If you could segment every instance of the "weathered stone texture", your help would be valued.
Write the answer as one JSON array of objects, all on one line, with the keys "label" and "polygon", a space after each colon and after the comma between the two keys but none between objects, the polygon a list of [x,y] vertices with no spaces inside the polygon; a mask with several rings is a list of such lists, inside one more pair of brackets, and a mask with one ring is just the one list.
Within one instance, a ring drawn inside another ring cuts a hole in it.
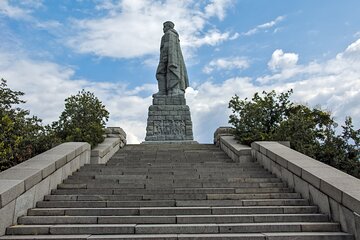
[{"label": "weathered stone texture", "polygon": [[148,116],[145,141],[176,141],[193,140],[193,136],[191,116],[189,107],[186,105],[186,101],[184,95],[168,96],[162,96],[154,95],[153,101],[153,105],[150,106]]}]

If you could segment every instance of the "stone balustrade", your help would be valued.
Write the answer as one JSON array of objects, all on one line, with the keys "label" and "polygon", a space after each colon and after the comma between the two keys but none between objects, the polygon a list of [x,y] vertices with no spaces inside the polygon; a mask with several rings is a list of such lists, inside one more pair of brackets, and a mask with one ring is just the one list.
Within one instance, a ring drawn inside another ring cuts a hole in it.
[{"label": "stone balustrade", "polygon": [[82,166],[90,162],[90,144],[82,142],[71,142],[64,143],[15,166],[0,173],[0,236],[4,234],[6,227],[17,223],[18,217],[26,214],[28,209],[35,207],[36,202],[43,200],[43,197],[48,194],[60,184],[65,179],[74,172],[78,170]]},{"label": "stone balustrade", "polygon": [[[252,158],[260,163],[266,169],[280,178],[303,197],[307,199],[313,204],[317,205],[322,213],[326,213],[333,221],[340,223],[343,231],[354,234],[356,240],[360,240],[360,180],[321,162],[294,150],[278,142],[254,142],[251,146],[251,150]],[[219,146],[234,160],[240,159],[243,152],[242,149],[247,147],[240,144],[235,140],[233,136],[219,136]]]},{"label": "stone balustrade", "polygon": [[51,190],[56,189],[58,184],[62,183],[67,177],[76,171],[85,164],[94,163],[104,164],[109,160],[118,149],[123,147],[126,143],[126,134],[121,128],[115,127],[106,128],[106,137],[104,141],[93,149],[90,149],[90,144],[83,142],[72,142],[64,143],[0,173],[0,236],[5,234],[6,227],[17,223],[18,216],[26,215],[28,209],[35,207],[36,202],[43,200],[44,196],[50,194]]},{"label": "stone balustrade", "polygon": [[93,150],[92,148],[90,162],[92,164],[105,164],[118,150],[126,145],[126,133],[119,127],[107,127],[105,133],[106,133],[106,137],[102,143],[97,145]]}]

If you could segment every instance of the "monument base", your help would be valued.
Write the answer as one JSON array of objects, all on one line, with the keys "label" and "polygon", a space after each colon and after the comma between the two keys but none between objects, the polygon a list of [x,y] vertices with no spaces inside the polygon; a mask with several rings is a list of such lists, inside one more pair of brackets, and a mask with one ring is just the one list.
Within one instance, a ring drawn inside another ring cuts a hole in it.
[{"label": "monument base", "polygon": [[145,143],[150,142],[156,143],[163,142],[174,142],[178,141],[189,142],[193,141],[192,121],[191,120],[190,110],[186,103],[185,97],[182,93],[181,95],[170,96],[164,95],[153,95],[153,104],[149,108],[148,118],[147,123]]}]

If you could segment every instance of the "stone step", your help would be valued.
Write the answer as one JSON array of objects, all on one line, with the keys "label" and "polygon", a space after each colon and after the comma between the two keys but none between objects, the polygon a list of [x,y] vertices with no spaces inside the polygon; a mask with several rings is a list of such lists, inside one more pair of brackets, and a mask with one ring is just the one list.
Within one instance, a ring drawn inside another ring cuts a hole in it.
[{"label": "stone step", "polygon": [[321,214],[262,214],[240,215],[236,215],[181,215],[177,216],[175,215],[159,216],[155,215],[147,216],[28,216],[20,217],[18,221],[18,225],[38,225],[61,224],[126,224],[130,223],[143,224],[189,224],[212,223],[253,223],[276,222],[325,222],[329,220],[327,215]]},{"label": "stone step", "polygon": [[143,196],[141,195],[47,195],[44,197],[44,201],[138,201],[143,200]]},{"label": "stone step", "polygon": [[[143,183],[132,182],[124,183],[84,183],[70,184],[64,183],[58,185],[58,190],[67,189],[71,190],[84,189],[110,189],[115,191],[117,189],[160,189],[183,188],[202,188],[200,187],[209,188],[234,188],[251,187],[255,187],[286,186],[281,183],[279,179],[275,178],[272,180],[268,180],[256,179],[252,180],[254,181],[244,180],[248,182],[242,182],[240,179],[238,182],[232,181],[227,182],[223,181],[206,181],[202,182],[194,181],[190,181],[170,182],[166,181],[162,182],[160,181],[155,181]],[[279,183],[279,185],[274,185],[270,183]]]},{"label": "stone step", "polygon": [[223,182],[213,183],[215,182],[204,183],[203,182],[202,187],[209,188],[220,188],[227,187],[236,188],[257,187],[261,188],[278,187],[287,187],[287,184],[282,182],[278,179],[278,181],[270,182]]},{"label": "stone step", "polygon": [[176,202],[176,206],[183,206],[181,207],[190,206],[256,206],[277,205],[309,205],[309,204],[308,200],[304,199],[258,199],[256,200],[177,200]]},{"label": "stone step", "polygon": [[106,169],[102,170],[102,169],[97,170],[89,169],[90,170],[85,169],[81,169],[73,174],[76,175],[114,175],[148,175],[167,174],[184,176],[199,175],[224,175],[228,174],[230,175],[247,174],[251,173],[255,174],[257,173],[269,174],[271,173],[259,167],[253,168],[240,168],[236,166],[229,167],[228,169],[221,169],[219,165],[218,170],[212,168],[210,169],[194,168],[187,170],[179,170],[175,168],[166,170],[146,168],[130,169]]},{"label": "stone step", "polygon": [[249,215],[184,215],[176,217],[176,223],[181,224],[188,224],[209,223],[255,223],[278,222],[325,222],[329,221],[328,215],[322,214],[264,214],[253,214]]},{"label": "stone step", "polygon": [[175,193],[175,189],[173,188],[164,188],[162,189],[58,189],[52,190],[51,194],[56,195],[96,195],[100,194],[105,195],[116,195],[131,194],[135,194],[166,193]]},{"label": "stone step", "polygon": [[177,201],[173,200],[158,200],[156,201],[45,201],[37,202],[36,206],[40,208],[42,207],[45,208],[77,208],[82,207],[89,208],[93,208],[116,207],[142,207],[157,206],[161,207],[168,206],[175,206]]},{"label": "stone step", "polygon": [[[124,161],[128,163],[132,162],[136,162],[163,163],[169,163],[192,164],[199,164],[203,163],[206,164],[210,164],[214,163],[215,164],[220,162],[227,163],[233,163],[233,161],[227,157],[215,157],[211,158],[207,157],[196,157],[180,158],[177,156],[171,157],[173,156],[159,157],[155,158],[150,158],[146,159],[145,157],[141,156],[136,158],[126,157]],[[111,160],[106,163],[107,166],[114,165],[121,165],[118,160],[113,159],[115,160]],[[242,161],[242,163],[251,163],[255,162],[251,159],[250,159],[246,161]]]},{"label": "stone step", "polygon": [[277,188],[237,188],[235,189],[235,193],[290,193],[294,192],[294,190],[290,188],[283,188],[279,187]]},{"label": "stone step", "polygon": [[[221,163],[226,164],[234,164],[234,163],[231,159],[227,158],[214,158],[210,161],[209,158],[199,158],[185,159],[183,158],[181,159],[177,157],[167,158],[146,159],[142,157],[138,158],[126,158],[126,161],[124,162],[114,161],[110,161],[105,164],[108,166],[121,166],[125,163],[127,164],[130,163],[139,163],[140,165],[148,163],[153,164],[164,164],[168,163],[185,165],[188,164],[196,164],[201,165],[199,164],[209,165],[213,164],[218,165]],[[254,162],[253,160],[249,160],[247,161],[243,161],[240,163],[245,164],[253,164]]]},{"label": "stone step", "polygon": [[191,193],[185,194],[162,194],[158,194],[148,195],[144,194],[138,195],[53,195],[45,196],[44,200],[47,201],[119,201],[142,200],[162,200],[175,199],[175,200],[179,199],[184,200],[184,199],[189,200],[203,200],[207,199],[207,194],[201,194],[197,193],[189,194]]},{"label": "stone step", "polygon": [[298,193],[253,193],[251,194],[169,194],[143,195],[143,200],[159,200],[163,199],[189,200],[193,199],[194,200],[230,200],[235,199],[239,200],[246,199],[286,199],[284,198],[291,199],[300,199],[301,195]]},{"label": "stone step", "polygon": [[225,214],[303,214],[318,213],[318,208],[315,206],[237,206],[239,207],[232,206],[228,207],[152,207],[130,208],[84,208],[86,207],[78,208],[35,208],[28,211],[28,216],[107,216],[112,215],[116,216],[135,215],[145,216],[156,215],[197,215],[208,215],[213,214],[218,215]]},{"label": "stone step", "polygon": [[174,191],[174,193],[188,194],[191,193],[235,193],[235,188],[175,188]]},{"label": "stone step", "polygon": [[298,240],[354,240],[353,236],[345,233],[331,232],[287,232],[283,233],[233,233],[211,234],[145,234],[147,235],[138,234],[106,235],[92,235],[88,234],[82,235],[11,235],[0,237],[0,240],[31,240],[35,239],[50,240],[67,240],[71,239],[78,240],[126,240],[130,239],[153,240],[201,240],[205,240],[209,239],[216,240],[224,239],[231,240]]},{"label": "stone step", "polygon": [[188,176],[180,175],[165,174],[149,175],[112,175],[114,174],[106,175],[98,175],[91,177],[87,178],[83,178],[83,176],[79,176],[75,175],[68,179],[64,180],[64,183],[118,183],[116,182],[125,183],[132,182],[141,183],[145,183],[151,181],[161,180],[174,181],[189,181],[189,180],[201,182],[208,182],[219,181],[232,182],[237,181],[244,182],[244,178],[274,178],[274,176],[270,174],[266,173],[246,173],[248,174],[225,175],[220,174],[212,175],[186,175]]},{"label": "stone step", "polygon": [[66,180],[61,184],[58,185],[59,189],[86,188],[104,188],[103,185],[110,186],[106,188],[131,188],[131,184],[136,184],[134,188],[141,188],[140,185],[158,185],[174,185],[174,187],[178,187],[185,186],[189,185],[189,183],[196,184],[200,186],[203,184],[218,183],[230,183],[261,182],[279,182],[274,180],[264,180],[257,178],[252,181],[251,179],[237,178],[216,178],[212,177],[199,179],[200,178],[189,178],[185,179],[181,178],[164,177],[162,178],[160,174],[154,178],[142,179],[126,179],[122,180],[100,179],[74,180],[70,179]]},{"label": "stone step", "polygon": [[[160,166],[165,166],[175,168],[180,168],[184,167],[185,168],[189,167],[194,168],[210,168],[213,166],[221,167],[222,166],[225,168],[233,167],[240,168],[247,168],[260,167],[259,163],[255,162],[246,162],[236,163],[232,161],[228,161],[221,159],[217,161],[207,162],[196,162],[188,161],[184,162],[176,161],[157,161],[145,159],[141,161],[140,160],[132,161],[125,161],[107,162],[106,165],[102,164],[98,165],[101,167],[112,168],[110,167],[119,168],[131,168],[155,166],[155,167]],[[95,168],[89,168],[92,169],[97,169]]]},{"label": "stone step", "polygon": [[304,199],[258,199],[228,200],[223,200],[154,200],[132,201],[69,201],[43,201],[37,202],[36,206],[40,208],[58,208],[56,207],[62,208],[66,207],[67,208],[76,207],[74,208],[83,207],[89,208],[120,207],[133,207],[140,206],[138,207],[155,206],[220,206],[253,206],[276,205],[309,205],[308,200]]},{"label": "stone step", "polygon": [[18,225],[7,228],[6,234],[11,235],[38,235],[51,234],[55,235],[60,234],[64,235],[77,234],[160,234],[189,234],[220,233],[250,233],[273,232],[335,232],[340,231],[340,227],[338,223],[320,222],[282,222],[280,223],[237,223],[207,224],[74,224],[44,225]]},{"label": "stone step", "polygon": [[213,166],[216,165],[222,169],[227,169],[236,167],[238,170],[245,169],[249,169],[253,168],[262,169],[264,168],[257,162],[243,163],[237,163],[233,162],[225,163],[222,160],[217,163],[200,163],[202,164],[194,163],[169,162],[167,163],[152,163],[147,160],[143,160],[145,161],[129,162],[123,161],[119,162],[119,166],[110,165],[102,164],[87,164],[82,167],[80,171],[94,170],[98,171],[104,169],[113,169],[121,171],[123,169],[134,169],[146,167],[147,168],[170,168],[179,171],[187,169],[212,169]]},{"label": "stone step", "polygon": [[[260,193],[264,194],[275,193],[292,193],[292,189],[286,188],[246,188],[242,189],[228,188],[183,188],[179,189],[175,189],[170,192],[156,192],[147,190],[139,191],[135,192],[130,190],[129,191],[125,191],[120,194],[95,194],[97,195],[86,194],[82,195],[82,194],[51,195],[47,195],[44,197],[44,201],[65,201],[88,200],[93,200],[91,199],[100,200],[139,200],[146,199],[142,196],[155,195],[162,195],[166,194],[170,196],[172,194],[174,195],[174,199],[182,199],[186,198],[192,194],[208,194],[209,196],[214,196],[209,194],[232,194],[234,193],[243,194],[247,193],[247,195],[255,193],[259,194]],[[207,196],[205,195],[205,199]]]},{"label": "stone step", "polygon": [[[189,165],[191,164],[175,165],[171,164],[160,166],[155,166],[148,162],[144,162],[144,164],[138,163],[137,162],[136,166],[126,167],[125,166],[119,167],[108,166],[100,168],[82,168],[78,171],[108,172],[118,172],[116,171],[125,172],[140,172],[145,171],[149,173],[166,172],[177,172],[181,173],[184,172],[188,172],[207,171],[214,172],[213,168],[214,164],[208,166],[203,164],[201,165]],[[234,164],[226,164],[222,163],[217,166],[223,166],[217,171],[225,171],[234,172],[238,171],[241,172],[245,170],[258,170],[267,171],[259,165],[245,165],[245,166]]]},{"label": "stone step", "polygon": [[207,194],[207,199],[212,200],[223,200],[240,199],[238,200],[245,199],[299,199],[301,198],[301,194],[297,193],[250,193],[242,194],[236,193],[238,194]]},{"label": "stone step", "polygon": [[335,232],[340,230],[340,227],[338,223],[313,223],[295,222],[290,223],[240,223],[218,224],[172,224],[140,225],[140,224],[135,227],[135,232],[139,234],[169,233],[213,233],[246,233],[269,232],[301,232],[318,231]]},{"label": "stone step", "polygon": [[191,163],[171,162],[153,163],[147,160],[142,161],[130,162],[121,161],[122,166],[104,165],[99,164],[97,165],[86,165],[82,167],[79,171],[101,171],[114,170],[119,171],[144,170],[148,169],[157,170],[161,169],[176,171],[183,171],[190,170],[188,171],[201,170],[211,170],[214,165],[222,168],[218,170],[230,170],[233,168],[239,169],[239,171],[246,169],[263,169],[261,165],[257,162],[243,163],[237,163],[231,162],[227,163],[223,161],[207,163]]},{"label": "stone step", "polygon": [[[293,190],[288,188],[247,188],[243,189],[227,188],[175,188],[173,189],[169,189],[160,191],[156,191],[147,189],[123,189],[121,190],[117,189],[116,191],[118,195],[140,195],[159,194],[157,193],[164,194],[169,194],[176,193],[180,194],[199,193],[236,193],[237,189],[240,193],[245,193],[250,192],[248,193],[259,192],[269,193],[272,192],[293,192]],[[72,195],[70,196],[77,195],[110,195],[108,194],[102,194],[98,192],[97,193],[91,194],[65,194],[68,195]],[[112,195],[115,195],[114,191]],[[56,195],[60,195],[62,194],[58,194]]]},{"label": "stone step", "polygon": [[119,188],[117,189],[103,188],[81,189],[82,188],[74,189],[56,189],[51,191],[51,194],[60,195],[74,195],[78,194],[85,195],[89,194],[91,195],[104,194],[102,195],[121,194],[128,194],[135,193],[133,194],[144,193],[168,193],[183,192],[188,189],[190,193],[191,191],[200,192],[205,191],[208,189],[245,189],[243,190],[257,188],[261,189],[276,188],[286,188],[287,186],[286,184],[281,182],[282,183],[229,183],[225,184],[217,183],[209,183],[203,184],[199,187],[193,186],[185,188],[181,187],[175,187],[172,185],[146,185],[147,188],[140,188],[136,189],[124,188],[123,189]]},{"label": "stone step", "polygon": [[253,168],[250,170],[235,170],[237,171],[232,170],[224,171],[226,170],[220,171],[214,171],[198,170],[186,172],[175,172],[170,170],[168,171],[160,171],[156,172],[156,171],[151,172],[144,170],[140,171],[117,171],[113,170],[103,171],[79,171],[74,173],[71,177],[82,176],[97,176],[110,175],[115,178],[123,176],[142,175],[142,177],[147,176],[167,175],[180,177],[183,176],[184,178],[189,177],[194,177],[199,176],[197,177],[214,176],[229,176],[234,177],[238,176],[249,177],[250,174],[255,175],[272,175],[272,174],[262,169]]},{"label": "stone step", "polygon": [[175,224],[177,220],[177,216],[28,216],[19,218],[19,224],[30,225],[39,225],[46,224],[44,225],[55,224],[127,224],[131,223],[142,224],[150,224],[148,223],[157,224]]}]

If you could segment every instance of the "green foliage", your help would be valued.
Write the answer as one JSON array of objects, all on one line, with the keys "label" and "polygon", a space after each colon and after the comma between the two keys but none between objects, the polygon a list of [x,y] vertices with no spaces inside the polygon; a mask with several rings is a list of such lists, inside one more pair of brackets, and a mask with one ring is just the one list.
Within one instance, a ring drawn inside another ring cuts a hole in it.
[{"label": "green foliage", "polygon": [[273,140],[284,141],[290,141],[293,148],[307,155],[312,157],[316,157],[316,153],[321,149],[321,143],[325,141],[328,137],[329,133],[336,125],[330,113],[317,108],[311,109],[309,107],[302,105],[292,105],[288,110],[287,117],[279,126],[274,134]]},{"label": "green foliage", "polygon": [[104,132],[105,124],[109,117],[109,113],[101,102],[93,93],[83,90],[74,96],[71,96],[65,100],[65,109],[62,113],[58,121],[53,123],[53,128],[55,132],[55,135],[64,141],[84,141],[90,143],[92,147],[96,145],[104,140]]},{"label": "green foliage", "polygon": [[229,101],[229,108],[231,108],[233,113],[230,117],[229,123],[234,124],[236,135],[242,143],[249,145],[251,142],[256,141],[268,140],[273,139],[274,132],[287,117],[289,108],[291,108],[292,104],[289,100],[292,90],[285,93],[281,93],[278,97],[274,90],[269,93],[263,92],[263,97],[256,92],[250,102],[246,97],[243,101],[236,95]]},{"label": "green foliage", "polygon": [[343,127],[343,132],[339,135],[335,134],[337,125],[330,113],[319,108],[310,108],[304,105],[296,105],[289,100],[293,90],[287,92],[277,95],[275,91],[268,93],[264,91],[261,96],[257,92],[251,100],[246,99],[242,100],[236,95],[229,101],[229,107],[232,111],[229,122],[235,127],[235,134],[238,140],[244,144],[249,144],[254,141],[290,141],[292,148],[314,158],[337,168],[357,177],[360,177],[360,129],[355,131],[350,117],[346,118],[345,124]]},{"label": "green foliage", "polygon": [[21,98],[25,93],[18,91],[14,91],[7,87],[6,80],[1,79],[0,86],[0,172],[47,150],[62,142],[69,141],[84,141],[88,142],[93,146],[103,141],[104,128],[106,120],[108,120],[109,114],[102,103],[96,98],[94,94],[83,90],[74,96],[71,96],[65,100],[65,108],[58,121],[50,125],[42,126],[42,120],[35,116],[30,116],[30,112],[17,106],[25,102]]},{"label": "green foliage", "polygon": [[41,120],[35,116],[30,116],[30,112],[17,106],[25,102],[21,98],[25,93],[18,91],[14,91],[7,87],[6,80],[1,79],[0,86],[0,171],[4,170],[38,154],[50,148],[57,143],[48,138],[46,131],[46,128],[41,125]]}]

